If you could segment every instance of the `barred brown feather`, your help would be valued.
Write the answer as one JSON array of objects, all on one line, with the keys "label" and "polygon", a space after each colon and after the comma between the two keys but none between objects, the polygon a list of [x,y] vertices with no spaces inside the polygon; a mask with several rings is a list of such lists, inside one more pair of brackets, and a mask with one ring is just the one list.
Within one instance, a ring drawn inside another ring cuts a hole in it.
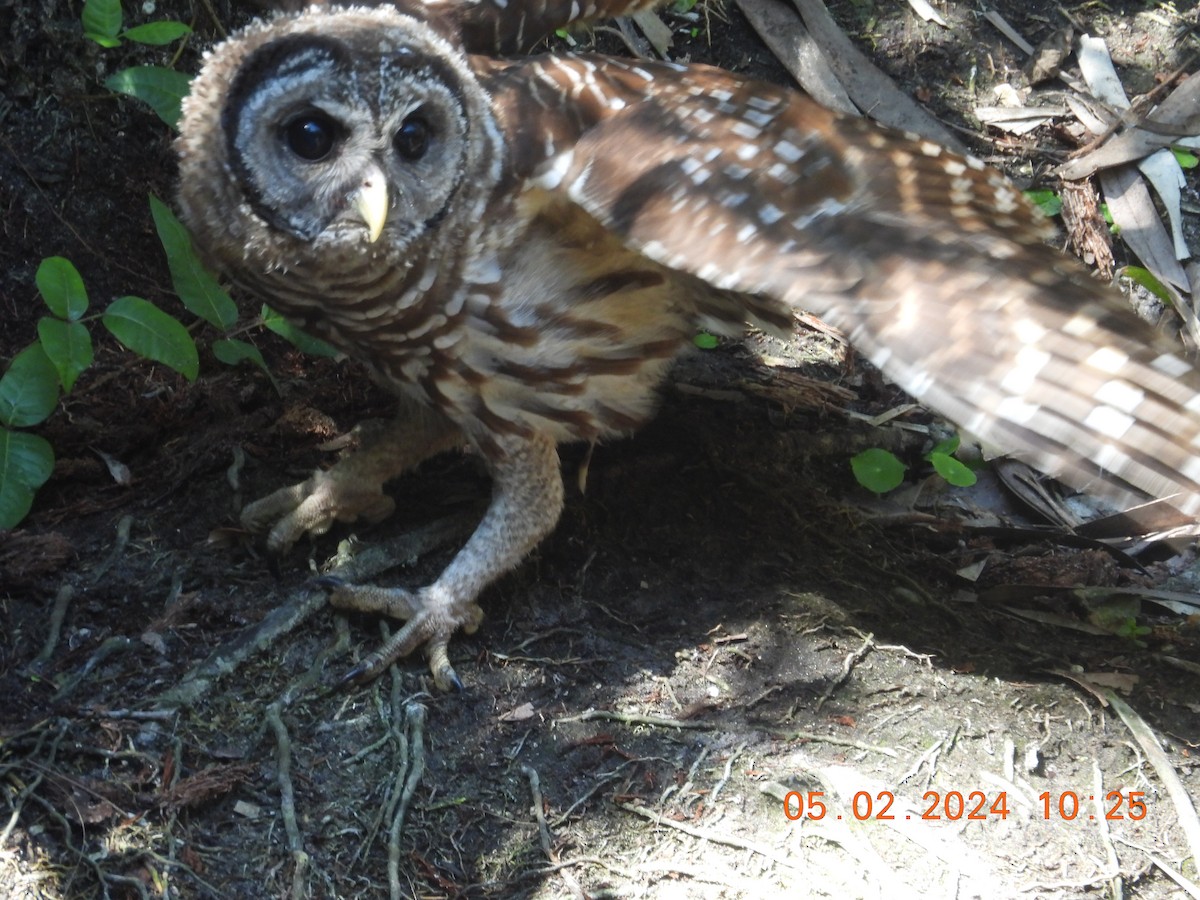
[{"label": "barred brown feather", "polygon": [[415,592],[330,583],[333,602],[409,618],[404,630],[352,674],[371,677],[394,658],[428,641],[439,683],[455,680],[444,650],[453,630],[478,624],[477,593],[539,541],[557,520],[562,494],[555,444],[631,431],[653,414],[656,385],[699,324],[736,333],[749,322],[786,330],[796,309],[811,310],[844,330],[856,347],[911,394],[987,440],[1073,482],[1125,499],[1138,493],[1173,494],[1188,513],[1200,510],[1200,373],[1127,311],[1121,298],[1044,244],[1047,226],[1010,183],[975,160],[955,156],[928,142],[834,115],[795,93],[709,68],[555,54],[508,61],[492,54],[520,49],[561,24],[648,6],[643,0],[445,3],[326,7],[253,25],[214,50],[193,87],[182,125],[180,205],[201,249],[238,283],[367,365],[418,412],[408,430],[391,429],[337,468],[250,506],[243,516],[281,550],[305,532],[390,509],[379,487],[390,477],[460,439],[480,448],[496,480],[492,504],[471,540],[434,584]]}]

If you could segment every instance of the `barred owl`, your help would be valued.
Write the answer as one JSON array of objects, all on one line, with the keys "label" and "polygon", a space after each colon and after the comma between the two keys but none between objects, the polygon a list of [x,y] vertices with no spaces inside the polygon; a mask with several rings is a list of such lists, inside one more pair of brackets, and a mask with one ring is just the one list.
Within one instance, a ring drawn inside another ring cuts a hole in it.
[{"label": "barred owl", "polygon": [[382,483],[436,452],[461,443],[475,446],[494,480],[490,505],[476,531],[433,584],[414,590],[324,581],[333,603],[407,619],[405,626],[346,676],[361,681],[424,644],[438,685],[460,685],[445,652],[453,632],[478,626],[480,590],[523,558],[557,523],[563,495],[556,445],[631,432],[653,414],[656,384],[699,326],[735,334],[748,325],[790,330],[796,308],[810,311],[843,330],[855,347],[910,394],[980,438],[1072,483],[1120,498],[1172,494],[1189,514],[1200,508],[1200,372],[1129,312],[1121,297],[1044,243],[1047,227],[1014,186],[977,160],[825,110],[798,93],[706,67],[551,54],[505,59],[570,21],[628,12],[646,0],[542,0],[524,5],[498,0],[401,0],[372,8],[328,6],[256,22],[211,51],[185,105],[179,142],[182,213],[201,251],[233,281],[358,360],[405,402],[412,415],[330,470],[248,506],[242,517],[278,551],[337,520],[378,519],[393,509]]}]

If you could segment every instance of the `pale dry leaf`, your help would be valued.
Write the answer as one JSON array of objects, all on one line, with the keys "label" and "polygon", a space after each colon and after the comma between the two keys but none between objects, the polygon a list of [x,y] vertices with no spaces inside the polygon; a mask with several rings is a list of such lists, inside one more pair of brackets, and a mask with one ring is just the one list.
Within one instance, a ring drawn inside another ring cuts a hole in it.
[{"label": "pale dry leaf", "polygon": [[[1073,180],[1083,178],[1098,170],[1141,159],[1156,150],[1173,144],[1200,150],[1200,72],[1185,79],[1139,125],[1109,139],[1100,147],[1059,167],[1055,172],[1061,177]],[[1106,117],[1099,105],[1088,103],[1086,98],[1067,97],[1067,103],[1093,134],[1102,134],[1118,123],[1110,116]]]},{"label": "pale dry leaf", "polygon": [[1129,694],[1141,679],[1136,675],[1113,672],[1087,672],[1081,676],[1096,685],[1115,689]]},{"label": "pale dry leaf", "polygon": [[981,106],[974,109],[976,117],[983,123],[1011,133],[1020,135],[1028,133],[1058,117],[1068,115],[1070,111],[1065,107],[1027,107],[1019,109],[1003,106]]},{"label": "pale dry leaf", "polygon": [[1025,108],[1027,97],[1025,93],[1008,83],[1001,83],[993,89],[998,106],[1013,109]]},{"label": "pale dry leaf", "polygon": [[1024,65],[1023,70],[1032,86],[1060,75],[1064,63],[1072,52],[1074,29],[1069,25],[1054,32],[1041,42]]},{"label": "pale dry leaf", "polygon": [[1148,188],[1136,169],[1129,167],[1120,167],[1099,172],[1100,185],[1112,219],[1121,228],[1121,237],[1139,259],[1160,281],[1186,291],[1189,283],[1183,268],[1175,257],[1173,243],[1157,213]]},{"label": "pale dry leaf", "polygon": [[122,487],[128,487],[133,483],[132,473],[128,466],[109,454],[93,447],[93,452],[103,461],[114,481]]},{"label": "pale dry leaf", "polygon": [[[1068,107],[1089,132],[1098,136],[1107,132],[1118,124],[1119,119],[1101,103],[1093,98],[1068,94],[1065,98]],[[1077,161],[1070,161],[1054,171],[1058,176],[1072,180],[1085,177],[1095,170],[1094,168],[1084,172],[1068,174],[1067,169]]]},{"label": "pale dry leaf", "polygon": [[997,12],[993,10],[988,10],[983,13],[984,18],[1027,55],[1034,54],[1034,47],[1027,41]]},{"label": "pale dry leaf", "polygon": [[632,14],[631,17],[662,59],[668,59],[668,51],[673,42],[671,29],[660,19],[656,11],[652,10],[642,10]]},{"label": "pale dry leaf", "polygon": [[1181,193],[1186,184],[1186,179],[1177,159],[1170,150],[1165,149],[1155,152],[1138,163],[1138,168],[1153,186],[1161,201],[1166,212],[1173,240],[1175,257],[1180,260],[1189,258],[1191,254],[1182,231]]},{"label": "pale dry leaf", "polygon": [[820,0],[793,0],[808,31],[816,42],[851,99],[866,115],[886,125],[915,133],[963,155],[967,152],[962,142],[945,126],[901,90],[862,53],[838,27]]},{"label": "pale dry leaf", "polygon": [[840,83],[818,45],[801,22],[795,11],[775,0],[736,0],[738,7],[766,45],[785,67],[807,94],[824,107],[840,112],[855,115],[861,114]]},{"label": "pale dry leaf", "polygon": [[161,634],[151,631],[145,631],[140,637],[141,642],[151,648],[161,656],[167,656],[168,649],[164,639]]},{"label": "pale dry leaf", "polygon": [[1084,34],[1080,36],[1077,57],[1081,71],[1087,84],[1093,95],[1109,106],[1120,109],[1128,109],[1130,104],[1113,65],[1104,40]]},{"label": "pale dry leaf", "polygon": [[925,21],[931,21],[945,28],[949,28],[948,24],[936,9],[933,8],[927,0],[907,0],[913,11]]},{"label": "pale dry leaf", "polygon": [[530,703],[525,703],[503,714],[499,717],[499,721],[505,723],[510,723],[526,721],[534,717],[535,713],[534,706]]},{"label": "pale dry leaf", "polygon": [[[1176,255],[1178,244],[1167,231],[1159,217],[1145,184],[1134,170],[1123,168],[1107,170],[1100,175],[1101,186],[1113,221],[1120,227],[1122,238],[1148,269],[1161,281],[1184,291],[1190,290],[1187,277]],[[1128,109],[1130,105],[1103,39],[1081,34],[1078,60],[1085,80],[1093,95],[1114,109]],[[1163,174],[1170,164],[1179,170],[1178,163],[1168,151],[1162,151],[1171,159],[1151,165],[1149,177],[1168,210],[1168,219],[1174,224],[1180,215],[1177,177]]]}]

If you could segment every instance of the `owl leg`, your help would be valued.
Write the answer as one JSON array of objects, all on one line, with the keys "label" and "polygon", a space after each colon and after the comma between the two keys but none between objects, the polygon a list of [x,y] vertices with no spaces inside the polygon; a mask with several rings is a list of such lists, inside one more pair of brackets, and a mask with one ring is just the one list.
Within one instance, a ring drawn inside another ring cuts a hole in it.
[{"label": "owl leg", "polygon": [[492,503],[470,539],[433,584],[418,590],[351,585],[331,577],[318,581],[330,591],[330,602],[337,607],[377,613],[408,620],[404,627],[345,676],[346,681],[365,682],[377,676],[395,660],[425,643],[434,680],[442,690],[462,686],[448,659],[448,640],[461,628],[471,634],[479,625],[484,614],[474,600],[487,584],[516,565],[555,526],[562,508],[563,490],[556,441],[546,436],[499,439],[499,452],[488,455],[493,482]]},{"label": "owl leg", "polygon": [[243,526],[254,532],[268,531],[267,546],[274,553],[285,553],[304,533],[318,535],[327,532],[335,521],[353,522],[361,518],[372,523],[380,521],[393,512],[396,503],[382,491],[385,483],[430,456],[464,442],[461,432],[449,421],[414,409],[392,421],[363,429],[361,446],[327,470],[317,472],[304,482],[282,489],[245,507],[240,515]]}]

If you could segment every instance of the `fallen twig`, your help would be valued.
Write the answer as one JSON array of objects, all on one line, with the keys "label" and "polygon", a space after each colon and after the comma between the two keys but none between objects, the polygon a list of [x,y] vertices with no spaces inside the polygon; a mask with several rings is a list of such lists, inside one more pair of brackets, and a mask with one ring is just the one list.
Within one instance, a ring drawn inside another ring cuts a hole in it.
[{"label": "fallen twig", "polygon": [[730,835],[723,835],[670,819],[652,810],[626,803],[616,803],[617,807],[645,818],[659,825],[677,830],[704,841],[745,850],[762,856],[792,871],[800,872],[798,866],[762,844]]}]

